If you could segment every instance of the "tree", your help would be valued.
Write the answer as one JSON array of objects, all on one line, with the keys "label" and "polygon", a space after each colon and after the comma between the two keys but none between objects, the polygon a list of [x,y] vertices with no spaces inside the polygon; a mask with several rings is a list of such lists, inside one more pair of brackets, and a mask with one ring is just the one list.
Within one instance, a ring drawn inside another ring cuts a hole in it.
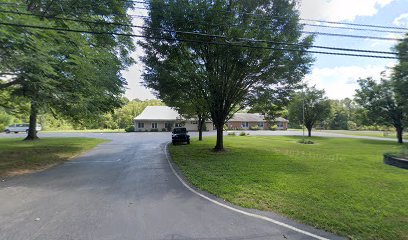
[{"label": "tree", "polygon": [[[89,119],[120,106],[122,102],[120,97],[124,93],[126,82],[121,75],[121,71],[125,69],[133,62],[129,55],[133,47],[132,39],[128,37],[119,37],[107,34],[92,34],[39,29],[8,25],[1,28],[0,41],[0,91],[7,91],[10,96],[19,96],[25,98],[30,105],[30,125],[27,140],[37,139],[36,130],[37,116],[41,110],[50,112],[55,116],[59,115],[70,119],[75,122],[79,122],[83,119]],[[73,17],[88,20],[100,20],[110,19],[123,23],[130,23],[130,19],[126,12],[132,3],[116,0],[108,0],[102,4],[81,0],[70,0],[54,2],[53,0],[39,1],[25,1],[26,13],[41,16],[15,15],[7,13],[1,13],[0,18],[5,19],[14,24],[24,24],[28,22],[32,25],[55,28],[131,33],[131,28],[109,24],[85,24],[67,20],[55,19],[57,17]]]},{"label": "tree", "polygon": [[356,90],[356,101],[367,110],[367,117],[372,123],[379,124],[391,125],[395,127],[397,134],[398,143],[403,143],[403,131],[404,127],[407,123],[407,113],[403,111],[404,102],[398,99],[392,81],[382,78],[378,83],[372,78],[368,78],[366,79],[359,79],[358,82],[361,88]]},{"label": "tree", "polygon": [[405,38],[398,44],[394,48],[398,54],[399,61],[392,70],[392,75],[391,77],[395,90],[397,101],[404,105],[404,111],[407,115],[408,111],[408,101],[407,103],[408,95],[408,34],[406,34]]},{"label": "tree", "polygon": [[313,85],[313,87],[305,87],[305,90],[302,92],[296,93],[291,102],[288,109],[289,113],[289,120],[299,124],[304,124],[308,131],[308,136],[311,137],[312,128],[315,124],[324,120],[329,116],[330,112],[330,102],[325,95],[325,91],[316,89]]},{"label": "tree", "polygon": [[[312,36],[303,38],[295,1],[280,0],[272,1],[260,0],[254,1],[236,0],[201,1],[157,0],[148,3],[149,16],[145,23],[143,34],[146,40],[140,43],[146,53],[142,60],[146,66],[144,77],[147,86],[159,86],[164,79],[171,74],[176,86],[182,82],[187,89],[197,89],[200,97],[203,101],[202,106],[209,114],[217,130],[217,140],[214,150],[219,151],[224,150],[223,139],[223,127],[229,117],[236,111],[245,107],[251,98],[258,98],[259,89],[274,90],[278,86],[291,88],[300,81],[309,68],[312,59],[306,51],[310,46],[312,41]],[[165,94],[160,92],[163,88],[158,87],[159,95],[163,99]],[[172,68],[179,69],[179,71],[168,71]],[[286,44],[293,44],[289,48]],[[255,41],[250,39],[256,39],[261,41]]]}]

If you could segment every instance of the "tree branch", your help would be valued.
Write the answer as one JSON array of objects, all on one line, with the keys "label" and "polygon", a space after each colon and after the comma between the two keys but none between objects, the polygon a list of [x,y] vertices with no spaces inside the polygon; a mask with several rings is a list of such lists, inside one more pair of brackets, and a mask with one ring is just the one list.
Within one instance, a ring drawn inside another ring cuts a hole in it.
[{"label": "tree branch", "polygon": [[0,90],[7,88],[11,86],[16,85],[22,82],[21,81],[20,79],[16,79],[18,80],[11,81],[4,83],[0,84]]}]

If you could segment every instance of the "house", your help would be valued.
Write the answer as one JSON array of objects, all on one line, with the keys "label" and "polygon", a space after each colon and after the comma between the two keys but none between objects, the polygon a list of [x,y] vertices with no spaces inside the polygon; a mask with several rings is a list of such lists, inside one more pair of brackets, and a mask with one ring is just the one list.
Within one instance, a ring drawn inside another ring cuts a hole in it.
[{"label": "house", "polygon": [[[141,114],[134,118],[135,131],[169,131],[176,127],[184,127],[189,131],[198,131],[198,121],[195,119],[184,119],[177,111],[170,107],[164,106],[147,106]],[[229,129],[238,130],[259,129],[270,130],[270,124],[268,120],[266,120],[264,115],[257,113],[235,113],[233,117],[226,124]],[[277,130],[287,130],[289,121],[278,116],[273,123],[277,125]],[[212,121],[206,121],[205,126],[205,130],[213,130],[214,128]]]},{"label": "house", "polygon": [[[269,130],[271,125],[271,124],[266,118],[265,120],[265,115],[257,113],[235,113],[232,118],[228,120],[227,125],[229,129],[237,130],[258,129]],[[279,117],[274,120],[273,125],[277,124],[277,129],[280,130],[287,130],[289,121],[281,117]]]},{"label": "house", "polygon": [[[185,127],[189,131],[198,131],[198,121],[195,119],[184,119],[177,111],[170,107],[166,106],[147,106],[141,114],[134,118],[134,123],[135,131],[171,131],[175,127]],[[213,130],[213,123],[209,121],[205,123],[205,130]]]}]

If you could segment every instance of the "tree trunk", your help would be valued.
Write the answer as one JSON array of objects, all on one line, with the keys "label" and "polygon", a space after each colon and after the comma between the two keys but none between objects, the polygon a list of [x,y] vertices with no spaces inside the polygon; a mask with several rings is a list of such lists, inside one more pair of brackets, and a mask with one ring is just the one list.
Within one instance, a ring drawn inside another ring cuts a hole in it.
[{"label": "tree trunk", "polygon": [[402,144],[403,142],[403,128],[401,127],[396,127],[397,135],[398,143]]},{"label": "tree trunk", "polygon": [[29,123],[29,127],[27,137],[23,140],[35,140],[39,139],[37,135],[36,124],[37,126],[37,119],[38,111],[37,106],[34,100],[32,100],[31,103],[30,116]]},{"label": "tree trunk", "polygon": [[307,127],[308,133],[308,137],[311,137],[312,127]]},{"label": "tree trunk", "polygon": [[217,151],[222,151],[224,150],[223,141],[223,124],[217,124],[216,126],[217,134],[216,147],[215,145],[214,151],[219,152]]},{"label": "tree trunk", "polygon": [[201,116],[198,116],[198,127],[199,137],[199,141],[202,141],[202,137],[203,129],[205,123],[205,119]]}]

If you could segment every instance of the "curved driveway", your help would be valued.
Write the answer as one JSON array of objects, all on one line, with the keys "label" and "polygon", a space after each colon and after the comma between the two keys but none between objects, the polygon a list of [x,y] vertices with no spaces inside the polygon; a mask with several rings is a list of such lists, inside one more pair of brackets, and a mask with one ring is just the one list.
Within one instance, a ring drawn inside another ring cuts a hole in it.
[{"label": "curved driveway", "polygon": [[[173,173],[166,159],[163,148],[169,137],[169,133],[92,133],[82,134],[68,133],[66,134],[43,134],[43,136],[79,136],[107,138],[113,141],[101,145],[84,155],[76,159],[42,172],[15,177],[0,182],[0,239],[5,240],[35,239],[42,240],[92,240],[163,239],[238,239],[314,239],[307,235],[272,223],[235,212],[215,204],[193,193],[184,186]],[[269,217],[326,238],[334,239],[336,236],[294,222],[277,215],[253,210],[248,211]]]}]

